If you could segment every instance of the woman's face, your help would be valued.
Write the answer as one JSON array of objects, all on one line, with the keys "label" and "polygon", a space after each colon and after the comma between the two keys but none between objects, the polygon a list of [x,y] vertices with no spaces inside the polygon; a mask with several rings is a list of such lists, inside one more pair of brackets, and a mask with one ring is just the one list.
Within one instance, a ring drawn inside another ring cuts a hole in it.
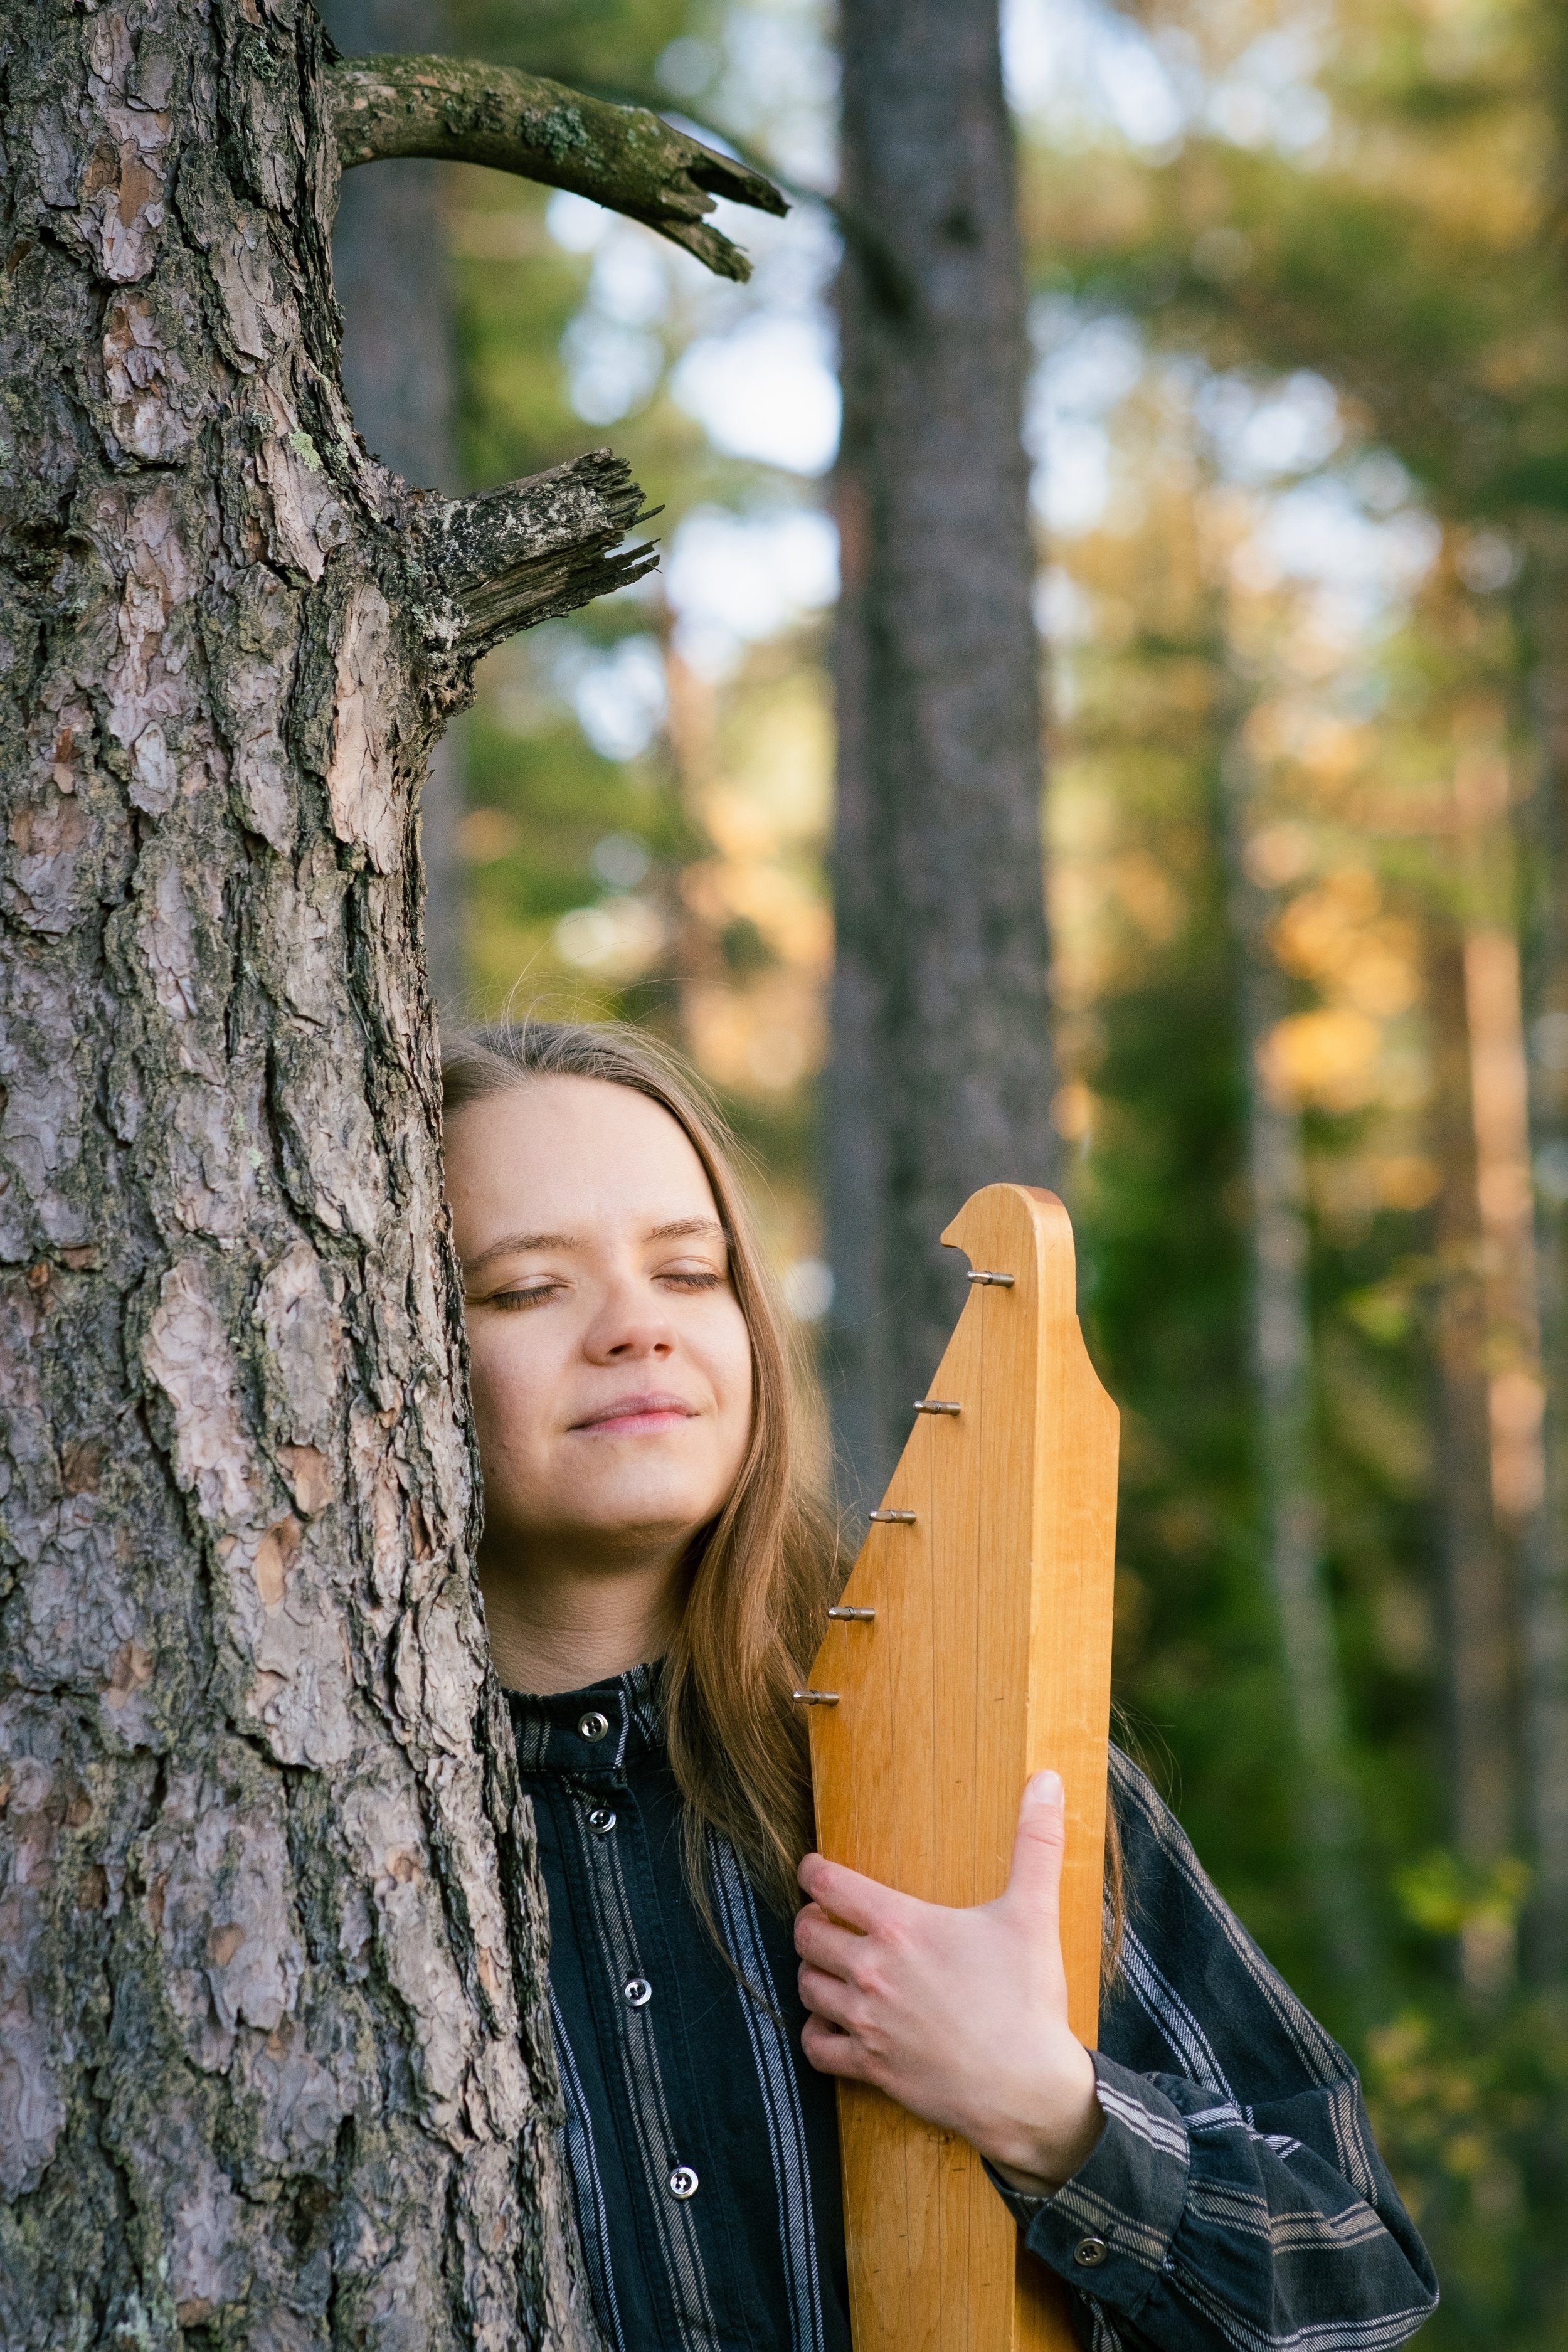
[{"label": "woman's face", "polygon": [[626,1087],[588,1078],[537,1077],[461,1108],[447,1126],[447,1189],[464,1281],[475,1412],[484,1482],[487,1550],[540,1549],[588,1562],[679,1547],[720,1510],[747,1450],[753,1405],[750,1339],[728,1273],[726,1244],[708,1178],[686,1133],[660,1105]]}]

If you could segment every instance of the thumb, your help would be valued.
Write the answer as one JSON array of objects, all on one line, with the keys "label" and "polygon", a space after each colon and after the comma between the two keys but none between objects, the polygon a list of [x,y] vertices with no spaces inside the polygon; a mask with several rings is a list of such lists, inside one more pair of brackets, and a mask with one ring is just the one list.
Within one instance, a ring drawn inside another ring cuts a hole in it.
[{"label": "thumb", "polygon": [[1057,1915],[1066,1838],[1064,1787],[1058,1772],[1047,1769],[1033,1775],[1027,1783],[1022,1798],[1006,1895],[1053,1920]]}]

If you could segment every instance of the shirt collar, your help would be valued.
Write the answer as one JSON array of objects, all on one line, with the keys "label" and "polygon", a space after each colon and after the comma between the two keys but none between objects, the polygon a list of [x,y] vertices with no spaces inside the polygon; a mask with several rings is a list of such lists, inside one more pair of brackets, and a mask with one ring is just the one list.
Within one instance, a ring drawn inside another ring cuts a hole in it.
[{"label": "shirt collar", "polygon": [[521,1769],[526,1772],[554,1772],[576,1777],[625,1769],[664,1748],[659,1701],[659,1670],[658,1663],[641,1665],[573,1692],[537,1696],[510,1691],[507,1693]]}]

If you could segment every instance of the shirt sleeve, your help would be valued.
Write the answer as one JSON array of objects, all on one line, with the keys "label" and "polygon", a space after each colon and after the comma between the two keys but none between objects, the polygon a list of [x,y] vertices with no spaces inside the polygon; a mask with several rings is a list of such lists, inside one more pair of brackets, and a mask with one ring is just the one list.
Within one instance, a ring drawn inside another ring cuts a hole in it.
[{"label": "shirt sleeve", "polygon": [[1426,2322],[1437,2300],[1433,2270],[1374,2145],[1353,2069],[1240,1928],[1200,1870],[1182,1832],[1146,1781],[1118,1757],[1116,1792],[1132,1903],[1119,1982],[1107,2000],[1095,2066],[1105,2127],[1089,2160],[1051,2199],[1023,2198],[992,2174],[1033,2252],[1073,2289],[1080,2335],[1099,2351],[1246,2352],[1390,2352]]}]

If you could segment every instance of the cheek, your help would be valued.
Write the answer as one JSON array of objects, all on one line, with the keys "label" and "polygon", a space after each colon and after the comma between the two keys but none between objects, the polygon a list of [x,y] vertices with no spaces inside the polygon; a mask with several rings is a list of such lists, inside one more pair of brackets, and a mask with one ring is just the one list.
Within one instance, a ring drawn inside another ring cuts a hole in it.
[{"label": "cheek", "polygon": [[730,1300],[723,1323],[714,1334],[710,1372],[721,1407],[721,1418],[739,1458],[749,1438],[754,1408],[754,1375],[750,1337],[738,1305]]},{"label": "cheek", "polygon": [[502,1446],[510,1453],[526,1452],[541,1423],[543,1402],[552,1383],[539,1349],[529,1346],[504,1323],[491,1322],[470,1335],[471,1389],[475,1416],[482,1450],[495,1454]]}]

